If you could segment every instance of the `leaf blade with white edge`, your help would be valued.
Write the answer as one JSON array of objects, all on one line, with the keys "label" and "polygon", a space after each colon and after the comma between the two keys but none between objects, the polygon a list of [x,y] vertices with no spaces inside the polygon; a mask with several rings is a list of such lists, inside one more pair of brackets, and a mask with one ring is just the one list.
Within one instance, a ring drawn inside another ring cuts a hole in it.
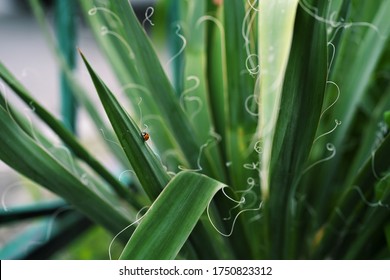
[{"label": "leaf blade with white edge", "polygon": [[[292,206],[291,197],[295,197],[296,191],[313,143],[321,113],[326,85],[327,71],[327,42],[325,25],[309,15],[299,6],[296,16],[293,38],[289,58],[283,83],[280,105],[273,141],[270,174],[270,193],[269,198],[271,222],[270,229],[274,243],[284,249],[286,255],[274,257],[279,258],[295,258],[297,242],[293,239],[300,237],[299,232],[294,231],[292,224],[297,224],[294,219],[298,219],[290,210]],[[277,240],[278,235],[288,241],[283,244],[281,240]],[[317,7],[320,12],[326,9],[319,4]],[[273,247],[272,252],[277,255],[277,250]]]},{"label": "leaf blade with white edge", "polygon": [[267,0],[263,0],[260,7],[262,11],[259,21],[259,37],[260,43],[259,47],[261,82],[260,88],[259,117],[259,122],[261,137],[263,145],[263,152],[261,156],[262,168],[261,186],[263,198],[267,198],[269,193],[271,155],[273,139],[281,96],[283,81],[287,65],[293,33],[294,21],[297,7],[299,0],[285,0],[281,1]]}]

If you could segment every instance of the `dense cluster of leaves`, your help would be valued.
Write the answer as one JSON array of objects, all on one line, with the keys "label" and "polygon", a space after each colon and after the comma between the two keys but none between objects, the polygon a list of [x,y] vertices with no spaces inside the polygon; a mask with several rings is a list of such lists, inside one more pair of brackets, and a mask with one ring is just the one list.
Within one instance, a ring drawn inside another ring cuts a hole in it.
[{"label": "dense cluster of leaves", "polygon": [[[369,259],[390,258],[390,171],[388,125],[384,117],[390,105],[389,22],[390,1],[358,1],[274,0],[250,1],[160,1],[155,8],[157,16],[150,20],[150,6],[140,24],[128,1],[79,1],[80,7],[122,86],[122,92],[112,92],[88,60],[88,53],[80,54],[110,122],[109,127],[96,110],[71,70],[68,58],[51,42],[68,88],[88,112],[98,129],[120,144],[120,150],[105,141],[125,173],[134,174],[130,187],[114,176],[49,112],[15,78],[4,65],[0,63],[0,77],[64,143],[70,153],[63,158],[51,152],[53,144],[40,130],[31,128],[26,118],[14,109],[3,96],[0,100],[0,159],[15,170],[61,197],[66,203],[1,212],[3,223],[52,214],[65,206],[76,210],[61,216],[48,242],[21,254],[20,244],[9,242],[2,253],[2,258],[21,258],[46,257],[62,245],[60,236],[78,236],[82,230],[71,231],[85,223],[85,217],[109,231],[125,244],[120,259],[170,259],[177,258],[214,259],[279,259],[324,258]],[[170,43],[170,60],[159,59],[155,49],[160,45],[153,43],[145,31],[146,27]],[[33,8],[43,28],[47,29],[39,3],[33,0]],[[118,99],[124,92],[132,106],[127,108]],[[151,136],[148,142],[141,136],[145,129]],[[172,83],[167,77],[166,68],[173,73]],[[74,163],[69,166],[69,155]]]}]

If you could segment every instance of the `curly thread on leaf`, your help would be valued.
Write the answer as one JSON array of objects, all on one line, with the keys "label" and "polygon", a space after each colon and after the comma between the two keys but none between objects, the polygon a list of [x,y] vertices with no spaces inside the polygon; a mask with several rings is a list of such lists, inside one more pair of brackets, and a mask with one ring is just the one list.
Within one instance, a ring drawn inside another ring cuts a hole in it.
[{"label": "curly thread on leaf", "polygon": [[144,217],[144,216],[146,213],[141,216],[140,217],[141,212],[145,210],[146,209],[151,208],[148,206],[144,206],[146,207],[141,208],[138,212],[136,216],[136,220],[135,221],[124,228],[114,236],[109,245],[108,252],[110,261],[111,259],[112,261],[112,257],[111,250],[112,246],[116,238],[125,231],[131,227],[135,225],[139,224],[139,223]]},{"label": "curly thread on leaf", "polygon": [[[102,7],[97,7],[95,6],[89,10],[88,13],[91,17],[92,16],[96,15],[98,11],[104,12],[110,15],[123,27],[123,24],[120,18],[117,14],[106,8]],[[109,22],[110,26],[115,27],[117,26],[115,22],[111,19],[109,19]]]},{"label": "curly thread on leaf", "polygon": [[331,160],[336,154],[336,150],[335,146],[331,143],[327,143],[326,145],[326,149],[331,152],[331,155],[323,159],[317,161],[312,164],[305,169],[302,173],[303,174],[307,173],[307,172],[315,166],[321,163]]},{"label": "curly thread on leaf", "polygon": [[134,52],[133,52],[132,48],[131,48],[123,37],[117,33],[108,29],[106,26],[102,26],[100,32],[102,36],[110,35],[115,37],[117,39],[124,45],[128,52],[130,59],[134,60],[135,58]]},{"label": "curly thread on leaf", "polygon": [[187,44],[186,38],[182,35],[180,33],[181,28],[179,24],[177,24],[175,34],[181,39],[182,43],[182,45],[179,51],[172,57],[171,57],[165,65],[166,66],[170,65],[169,64],[183,53],[185,48]]},{"label": "curly thread on leaf", "polygon": [[[254,208],[244,209],[238,212],[234,218],[231,227],[230,231],[227,233],[225,233],[218,229],[214,223],[211,218],[210,211],[210,202],[206,209],[207,215],[212,226],[219,234],[225,237],[228,237],[232,235],[237,220],[239,216],[243,213],[251,211],[259,211],[262,207],[263,202],[261,200],[258,207]],[[243,203],[245,202],[245,198],[242,197],[240,201],[235,200],[227,195],[224,190],[225,187],[221,189],[226,198],[238,204],[229,211],[230,215],[232,210],[238,207]]]}]

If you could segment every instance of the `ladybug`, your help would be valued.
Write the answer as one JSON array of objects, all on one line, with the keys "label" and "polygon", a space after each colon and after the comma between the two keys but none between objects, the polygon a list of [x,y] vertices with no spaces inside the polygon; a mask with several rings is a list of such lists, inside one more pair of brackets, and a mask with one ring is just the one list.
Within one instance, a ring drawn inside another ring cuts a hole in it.
[{"label": "ladybug", "polygon": [[142,132],[141,137],[142,135],[143,140],[146,141],[150,138],[150,135],[146,132]]}]

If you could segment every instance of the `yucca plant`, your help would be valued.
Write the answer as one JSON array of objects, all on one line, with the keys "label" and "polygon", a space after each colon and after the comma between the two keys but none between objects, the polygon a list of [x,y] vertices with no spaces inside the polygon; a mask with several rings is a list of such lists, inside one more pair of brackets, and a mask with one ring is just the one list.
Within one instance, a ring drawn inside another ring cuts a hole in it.
[{"label": "yucca plant", "polygon": [[[77,236],[91,221],[116,236],[105,246],[110,253],[112,242],[124,243],[120,259],[381,259],[390,257],[390,179],[390,141],[388,135],[390,96],[389,62],[390,2],[386,0],[370,1],[263,0],[189,1],[160,1],[154,9],[149,8],[142,23],[138,21],[128,1],[97,1],[79,1],[81,8],[121,85],[122,92],[113,92],[94,69],[92,57],[80,50],[80,55],[89,73],[111,125],[107,126],[72,72],[68,61],[53,44],[66,81],[80,105],[87,109],[98,130],[103,130],[105,142],[123,168],[121,175],[114,175],[80,144],[79,140],[42,106],[4,66],[0,65],[0,77],[63,142],[69,153],[62,157],[52,151],[53,143],[39,130],[30,126],[27,119],[2,96],[0,114],[0,159],[29,179],[55,193],[66,202],[1,212],[2,223],[56,213],[62,207],[75,209],[60,220],[48,242],[37,247],[28,257],[42,256],[35,251],[53,252],[62,245],[60,236]],[[160,60],[156,53],[162,38],[169,42],[170,58]],[[7,244],[3,258],[17,255],[18,246]],[[43,21],[39,5],[34,1],[35,14]],[[151,28],[153,44],[144,30],[145,25]],[[125,183],[123,174],[132,178]],[[173,75],[170,81],[167,76],[167,70]],[[157,17],[149,19],[154,10]]]}]

